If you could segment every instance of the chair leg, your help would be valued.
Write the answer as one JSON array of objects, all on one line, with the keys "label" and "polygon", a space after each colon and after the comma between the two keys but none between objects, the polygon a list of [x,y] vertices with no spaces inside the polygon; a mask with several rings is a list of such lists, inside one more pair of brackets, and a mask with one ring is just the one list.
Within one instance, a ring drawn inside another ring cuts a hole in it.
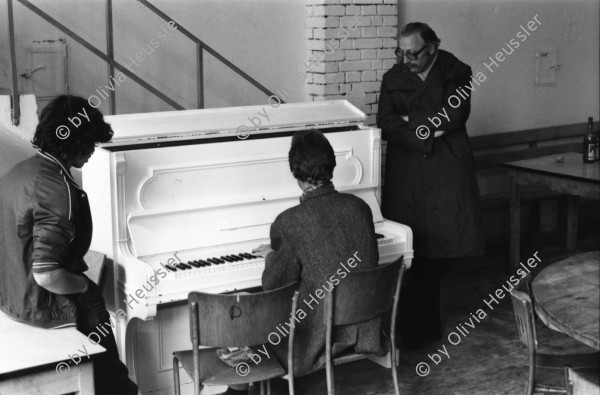
[{"label": "chair leg", "polygon": [[572,393],[572,383],[570,379],[569,370],[570,369],[567,365],[564,370],[565,374],[565,381],[566,391],[567,395],[571,395]]},{"label": "chair leg", "polygon": [[329,366],[326,373],[327,373],[327,375],[328,395],[335,395],[335,385],[334,370],[333,372],[334,367],[332,361],[327,361],[329,362]]},{"label": "chair leg", "polygon": [[179,364],[178,360],[176,356],[174,356],[173,359],[173,369],[174,383],[174,387],[175,395],[180,395],[180,385],[179,368]]},{"label": "chair leg", "polygon": [[396,361],[396,349],[394,344],[392,343],[391,348],[390,346],[391,360],[391,366],[393,379],[395,395],[400,395],[399,388],[398,374],[397,370]]},{"label": "chair leg", "polygon": [[260,384],[260,395],[265,395],[265,381],[261,381]]},{"label": "chair leg", "polygon": [[289,395],[294,395],[295,393],[294,387],[294,383],[293,376],[292,375],[288,375],[287,382],[288,380]]},{"label": "chair leg", "polygon": [[267,391],[267,395],[271,395],[271,381],[269,380],[268,379],[266,383]]},{"label": "chair leg", "polygon": [[535,384],[535,371],[536,365],[535,354],[531,354],[529,360],[529,367],[528,380],[525,392],[525,395],[533,395],[533,392]]},{"label": "chair leg", "polygon": [[333,365],[331,360],[331,356],[330,354],[326,356],[326,373],[327,391],[328,395],[335,395],[335,387],[334,382]]}]

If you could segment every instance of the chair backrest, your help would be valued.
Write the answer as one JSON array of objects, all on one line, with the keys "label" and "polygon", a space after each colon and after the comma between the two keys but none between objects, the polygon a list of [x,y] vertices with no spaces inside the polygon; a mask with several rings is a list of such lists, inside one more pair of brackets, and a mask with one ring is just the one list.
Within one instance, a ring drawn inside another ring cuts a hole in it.
[{"label": "chair backrest", "polygon": [[363,322],[379,316],[392,308],[395,299],[399,290],[405,268],[402,256],[399,259],[392,263],[372,268],[353,271],[348,273],[347,277],[341,280],[331,293],[326,294],[326,306],[332,306],[332,311],[327,307],[325,317],[326,324],[330,315],[333,314],[332,325],[345,325]]},{"label": "chair backrest", "polygon": [[[191,292],[188,296],[188,304],[190,311],[190,327],[192,343],[207,346],[218,347],[259,345],[270,341],[274,344],[282,343],[285,336],[279,331],[290,332],[290,326],[295,324],[295,308],[298,296],[298,281],[274,290],[250,294],[212,294],[200,292]],[[277,335],[269,337],[272,332]]]},{"label": "chair backrest", "polygon": [[535,325],[531,297],[526,293],[517,289],[514,289],[510,292],[520,341],[534,350],[537,350],[537,342],[535,330]]}]

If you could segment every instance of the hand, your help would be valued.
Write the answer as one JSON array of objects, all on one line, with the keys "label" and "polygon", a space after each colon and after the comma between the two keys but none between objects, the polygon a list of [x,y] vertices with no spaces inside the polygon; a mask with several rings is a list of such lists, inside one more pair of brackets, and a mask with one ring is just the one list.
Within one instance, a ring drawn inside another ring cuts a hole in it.
[{"label": "hand", "polygon": [[434,133],[434,138],[437,138],[442,136],[446,134],[448,132],[441,130],[436,130]]},{"label": "hand", "polygon": [[252,253],[255,255],[261,256],[262,258],[266,258],[267,255],[272,251],[273,251],[270,245],[268,244],[263,244],[252,250]]},{"label": "hand", "polygon": [[408,115],[401,115],[401,119],[406,122],[409,122],[409,118]]}]

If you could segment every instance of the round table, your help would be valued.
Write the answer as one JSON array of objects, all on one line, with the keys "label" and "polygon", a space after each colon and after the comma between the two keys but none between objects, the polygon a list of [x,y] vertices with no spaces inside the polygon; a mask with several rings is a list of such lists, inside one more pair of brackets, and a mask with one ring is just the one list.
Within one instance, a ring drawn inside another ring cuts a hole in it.
[{"label": "round table", "polygon": [[576,255],[555,263],[542,270],[534,280],[532,286],[536,313],[547,326],[556,329],[593,348],[600,351],[600,330],[599,326],[600,318],[600,252],[596,251]]}]

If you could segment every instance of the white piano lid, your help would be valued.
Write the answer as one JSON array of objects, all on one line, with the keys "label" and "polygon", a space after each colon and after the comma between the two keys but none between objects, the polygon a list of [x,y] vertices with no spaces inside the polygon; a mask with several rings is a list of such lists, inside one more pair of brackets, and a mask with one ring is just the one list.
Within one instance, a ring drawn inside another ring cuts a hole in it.
[{"label": "white piano lid", "polygon": [[271,100],[263,105],[206,109],[129,114],[107,116],[103,117],[111,126],[114,132],[112,141],[101,146],[119,145],[119,143],[139,143],[145,140],[171,138],[201,138],[236,135],[237,129],[239,134],[257,131],[261,133],[278,132],[300,128],[321,128],[350,125],[365,121],[365,114],[346,100],[325,101],[278,104],[277,100]]}]

